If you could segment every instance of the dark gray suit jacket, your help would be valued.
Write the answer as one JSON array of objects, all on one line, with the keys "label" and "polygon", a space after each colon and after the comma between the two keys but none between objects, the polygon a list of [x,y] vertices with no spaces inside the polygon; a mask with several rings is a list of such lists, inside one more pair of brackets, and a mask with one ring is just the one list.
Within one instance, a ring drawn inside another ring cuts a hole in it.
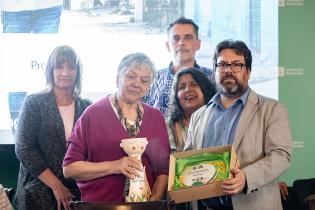
[{"label": "dark gray suit jacket", "polygon": [[[17,129],[15,150],[17,156],[20,161],[20,169],[18,179],[17,189],[15,201],[16,207],[20,210],[34,209],[42,210],[56,209],[56,202],[52,190],[36,177],[49,167],[53,173],[61,180],[65,186],[71,189],[78,189],[74,180],[65,179],[63,175],[62,166],[63,159],[67,149],[65,133],[62,119],[56,103],[54,95],[51,93],[37,93],[26,97],[20,115]],[[75,109],[74,124],[77,120],[90,103],[88,100],[77,98],[75,100]]]}]

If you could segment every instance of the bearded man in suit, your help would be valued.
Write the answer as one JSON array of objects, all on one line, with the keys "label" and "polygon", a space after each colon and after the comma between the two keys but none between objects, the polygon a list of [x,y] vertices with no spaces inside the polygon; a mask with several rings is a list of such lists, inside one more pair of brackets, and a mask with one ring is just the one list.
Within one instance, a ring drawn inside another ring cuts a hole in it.
[{"label": "bearded man in suit", "polygon": [[232,144],[236,151],[240,166],[236,167],[231,170],[232,178],[222,182],[222,189],[227,195],[214,198],[210,198],[199,201],[199,209],[219,209],[250,210],[254,209],[265,210],[281,210],[282,208],[280,195],[277,178],[289,168],[291,157],[291,135],[287,109],[277,101],[258,94],[249,87],[248,82],[250,77],[252,60],[251,52],[244,42],[235,40],[225,40],[217,45],[213,59],[213,64],[215,71],[215,77],[218,93],[211,99],[209,103],[198,110],[192,115],[188,132],[188,139],[185,145],[185,150],[198,149],[223,145]]}]

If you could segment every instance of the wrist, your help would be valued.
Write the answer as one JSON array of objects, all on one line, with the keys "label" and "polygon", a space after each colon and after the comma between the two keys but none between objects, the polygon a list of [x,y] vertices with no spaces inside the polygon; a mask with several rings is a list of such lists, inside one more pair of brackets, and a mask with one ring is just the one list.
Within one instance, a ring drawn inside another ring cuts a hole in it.
[{"label": "wrist", "polygon": [[118,171],[116,166],[118,165],[114,163],[116,162],[114,161],[105,161],[103,164],[105,171],[104,170],[105,174],[119,174],[119,171]]},{"label": "wrist", "polygon": [[157,193],[153,194],[151,194],[150,199],[150,201],[155,201],[162,200],[163,194]]},{"label": "wrist", "polygon": [[49,189],[50,187],[52,191],[53,189],[53,191],[57,189],[60,185],[61,184],[62,184],[59,179],[54,179],[49,183],[48,187],[49,185]]},{"label": "wrist", "polygon": [[53,190],[57,188],[60,184],[61,183],[59,179],[55,176],[49,168],[45,170],[37,177],[43,182],[43,183]]}]

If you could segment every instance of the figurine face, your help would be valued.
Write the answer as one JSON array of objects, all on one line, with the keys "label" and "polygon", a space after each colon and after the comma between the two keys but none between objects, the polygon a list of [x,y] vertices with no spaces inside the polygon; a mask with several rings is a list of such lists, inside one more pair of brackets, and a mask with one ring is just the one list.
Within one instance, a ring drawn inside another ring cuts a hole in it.
[{"label": "figurine face", "polygon": [[146,139],[147,138],[131,138],[129,139],[122,139],[120,145],[126,153],[130,156],[136,156],[141,155],[144,151],[148,142]]}]

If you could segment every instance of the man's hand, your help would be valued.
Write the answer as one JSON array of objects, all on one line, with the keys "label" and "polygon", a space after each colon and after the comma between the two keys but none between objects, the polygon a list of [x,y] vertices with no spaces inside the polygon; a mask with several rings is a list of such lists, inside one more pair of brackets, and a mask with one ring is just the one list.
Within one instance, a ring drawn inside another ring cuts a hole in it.
[{"label": "man's hand", "polygon": [[245,174],[241,169],[237,168],[233,168],[230,172],[232,173],[233,177],[230,179],[222,182],[222,186],[221,187],[223,192],[229,195],[234,195],[240,193],[244,189],[246,182],[246,178]]},{"label": "man's hand", "polygon": [[286,199],[288,196],[289,195],[288,188],[287,184],[284,182],[279,182],[279,186],[281,195],[283,200],[287,200]]}]

